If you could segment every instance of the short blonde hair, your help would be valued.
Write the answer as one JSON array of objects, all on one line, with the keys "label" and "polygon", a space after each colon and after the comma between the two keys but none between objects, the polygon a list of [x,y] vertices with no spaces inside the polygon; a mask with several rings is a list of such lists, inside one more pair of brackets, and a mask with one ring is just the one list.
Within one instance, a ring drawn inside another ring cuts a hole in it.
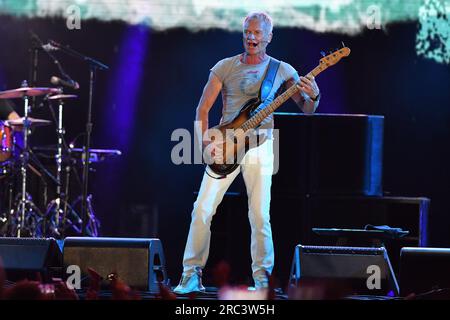
[{"label": "short blonde hair", "polygon": [[245,23],[248,21],[255,19],[257,19],[265,24],[265,25],[269,32],[268,31],[269,34],[272,33],[273,29],[273,19],[265,12],[259,11],[256,11],[249,13],[245,18],[243,22],[243,28],[245,27]]}]

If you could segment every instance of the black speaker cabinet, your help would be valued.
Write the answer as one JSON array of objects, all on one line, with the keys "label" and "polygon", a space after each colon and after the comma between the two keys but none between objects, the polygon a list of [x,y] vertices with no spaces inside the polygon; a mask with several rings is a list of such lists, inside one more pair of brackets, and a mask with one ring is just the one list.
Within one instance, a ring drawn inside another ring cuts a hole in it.
[{"label": "black speaker cabinet", "polygon": [[382,170],[384,117],[372,115],[330,115],[326,114],[311,118],[311,156],[310,166],[311,170],[310,189],[310,194],[343,194],[352,195],[356,194],[373,196],[382,194]]},{"label": "black speaker cabinet", "polygon": [[37,273],[45,281],[51,280],[51,277],[61,277],[62,263],[62,253],[55,239],[51,238],[46,239],[26,238],[0,238],[0,255],[6,274],[7,279],[11,281],[17,281],[21,279],[37,280]]},{"label": "black speaker cabinet", "polygon": [[[88,279],[88,274],[87,269],[91,268],[101,275],[103,279],[107,279],[110,274],[115,273],[127,284],[131,287],[137,290],[159,292],[159,282],[167,283],[167,277],[162,242],[158,239],[132,238],[98,238],[76,237],[67,237],[64,242],[63,256],[65,269],[71,265],[76,265],[80,267],[82,274],[82,279]],[[82,287],[87,287],[90,283],[87,281],[82,281]]]},{"label": "black speaker cabinet", "polygon": [[401,249],[400,266],[400,295],[406,296],[412,293],[416,294],[423,294],[431,291],[435,289],[450,289],[450,248],[422,248],[406,247]]},{"label": "black speaker cabinet", "polygon": [[[340,286],[346,294],[388,295],[389,294],[398,295],[399,291],[398,285],[394,274],[386,251],[384,247],[375,248],[369,247],[353,247],[311,246],[297,245],[294,252],[289,283],[292,286],[296,286],[300,287],[304,284],[313,282],[317,285],[328,286]],[[378,284],[372,277],[378,277]]]}]

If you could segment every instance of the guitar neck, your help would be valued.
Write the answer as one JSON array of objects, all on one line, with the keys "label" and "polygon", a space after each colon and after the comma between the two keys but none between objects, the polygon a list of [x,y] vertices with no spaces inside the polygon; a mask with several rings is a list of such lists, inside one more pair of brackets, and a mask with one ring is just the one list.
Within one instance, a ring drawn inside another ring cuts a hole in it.
[{"label": "guitar neck", "polygon": [[[300,90],[297,83],[295,83],[282,94],[280,95],[273,101],[268,105],[259,111],[249,119],[242,124],[241,128],[245,131],[252,129],[256,127],[266,118],[282,105],[286,101],[295,94],[299,92]],[[328,67],[324,64],[320,64],[306,75],[307,78],[315,77]]]}]

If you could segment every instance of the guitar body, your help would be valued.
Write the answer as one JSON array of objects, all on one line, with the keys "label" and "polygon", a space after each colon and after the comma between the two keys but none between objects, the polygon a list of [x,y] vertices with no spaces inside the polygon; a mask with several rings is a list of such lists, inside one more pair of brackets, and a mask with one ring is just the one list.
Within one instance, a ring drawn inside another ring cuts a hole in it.
[{"label": "guitar body", "polygon": [[259,137],[253,141],[256,141],[256,145],[249,143],[249,139],[241,139],[234,135],[230,135],[231,132],[235,132],[236,128],[238,131],[241,125],[251,118],[253,112],[261,103],[258,98],[254,98],[247,101],[242,107],[238,115],[233,120],[214,127],[212,128],[220,131],[223,137],[227,137],[222,144],[223,156],[224,160],[219,163],[215,162],[212,158],[205,155],[207,158],[206,162],[207,162],[210,169],[216,174],[221,176],[225,176],[233,172],[239,166],[242,159],[248,150],[259,145],[266,140]]}]

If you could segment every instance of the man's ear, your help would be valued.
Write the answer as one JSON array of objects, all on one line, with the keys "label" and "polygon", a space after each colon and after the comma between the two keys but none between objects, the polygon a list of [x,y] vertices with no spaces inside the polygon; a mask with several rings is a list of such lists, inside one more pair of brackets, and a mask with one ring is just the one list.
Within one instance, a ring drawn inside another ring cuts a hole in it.
[{"label": "man's ear", "polygon": [[270,43],[272,39],[273,34],[271,32],[268,36],[268,43]]}]

